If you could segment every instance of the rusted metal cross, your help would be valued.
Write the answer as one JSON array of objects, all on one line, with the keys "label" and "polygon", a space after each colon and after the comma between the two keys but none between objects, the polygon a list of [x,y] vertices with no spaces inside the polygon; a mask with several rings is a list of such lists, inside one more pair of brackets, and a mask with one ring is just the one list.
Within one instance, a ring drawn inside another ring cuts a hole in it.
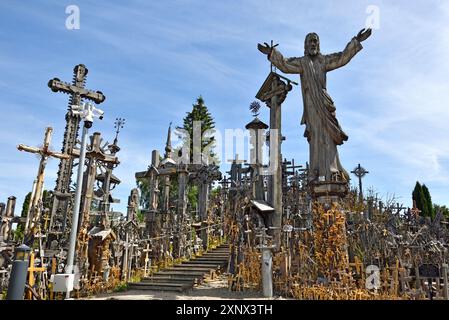
[{"label": "rusted metal cross", "polygon": [[41,200],[43,190],[44,178],[44,174],[46,165],[48,158],[52,157],[60,159],[70,159],[70,155],[58,153],[50,150],[50,146],[52,134],[53,129],[50,127],[45,128],[45,134],[43,146],[41,148],[28,146],[23,144],[18,145],[18,150],[38,154],[40,157],[39,167],[36,179],[33,184],[33,187],[30,202],[28,209],[26,222],[25,227],[25,235],[30,228],[32,231],[36,224],[40,219],[39,203]]}]

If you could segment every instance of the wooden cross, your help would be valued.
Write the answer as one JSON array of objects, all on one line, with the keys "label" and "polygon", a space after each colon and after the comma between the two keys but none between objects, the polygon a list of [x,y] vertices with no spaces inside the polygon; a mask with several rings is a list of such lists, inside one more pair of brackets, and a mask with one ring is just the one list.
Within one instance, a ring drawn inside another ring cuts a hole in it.
[{"label": "wooden cross", "polygon": [[399,217],[400,212],[405,209],[407,209],[407,208],[403,206],[398,203],[396,205],[396,213]]},{"label": "wooden cross", "polygon": [[[78,225],[82,227],[83,223],[89,223],[89,215],[92,201],[94,194],[94,189],[97,173],[98,161],[107,164],[119,164],[118,158],[113,155],[107,154],[104,151],[101,146],[102,139],[100,133],[96,132],[91,137],[91,142],[89,148],[86,152],[86,158],[89,162],[85,175],[86,182],[83,187],[84,193],[84,197],[82,207],[82,214]],[[75,156],[79,156],[81,150],[74,149],[72,153]],[[82,166],[85,164],[78,164]]]},{"label": "wooden cross", "polygon": [[[85,83],[88,70],[82,63],[74,68],[74,76],[72,84],[67,83],[62,81],[57,78],[54,78],[48,82],[48,87],[54,92],[60,92],[71,95],[72,99],[74,98],[83,99],[87,99],[92,101],[98,104],[102,103],[106,99],[102,92],[98,91],[95,92],[91,90],[85,88]],[[81,101],[77,103],[71,103],[79,105]]]},{"label": "wooden cross", "polygon": [[39,166],[37,176],[34,185],[27,214],[27,218],[25,228],[25,234],[31,228],[35,227],[35,224],[39,221],[40,217],[40,213],[38,209],[39,202],[41,201],[41,197],[43,190],[44,178],[44,174],[46,165],[48,158],[52,157],[60,159],[70,159],[70,155],[58,153],[50,150],[50,146],[53,128],[49,127],[45,128],[45,134],[43,146],[41,148],[37,147],[31,147],[26,145],[20,144],[17,146],[18,150],[38,154],[40,158]]},{"label": "wooden cross", "polygon": [[[98,104],[102,103],[106,99],[102,92],[85,89],[86,78],[88,71],[85,65],[81,64],[74,68],[73,80],[71,84],[62,81],[57,78],[52,79],[48,83],[48,87],[54,92],[61,92],[70,95],[68,110],[66,117],[66,124],[62,149],[62,153],[67,154],[71,154],[76,144],[79,129],[80,117],[73,114],[71,110],[71,105],[81,105],[83,99],[90,100]],[[58,172],[57,177],[51,216],[50,228],[53,231],[55,225],[61,222],[64,230],[66,227],[68,204],[70,197],[70,189],[73,166],[73,159],[61,159]]]},{"label": "wooden cross", "polygon": [[[302,168],[302,165],[295,165],[294,159],[290,160],[292,161],[287,161],[284,157],[284,160],[282,164],[283,166],[284,171],[286,175],[294,175],[296,171],[296,169],[298,169]],[[291,171],[287,171],[288,169],[293,170]]]},{"label": "wooden cross", "polygon": [[363,200],[362,180],[362,178],[370,171],[365,170],[359,163],[358,166],[352,171],[350,172],[352,173],[358,178],[359,182],[359,199],[361,203]]},{"label": "wooden cross", "polygon": [[238,154],[236,154],[234,159],[228,159],[227,162],[231,162],[232,163],[231,168],[231,170],[227,172],[231,175],[231,179],[230,177],[232,187],[235,187],[240,183],[242,172],[241,173],[242,164],[246,163],[246,160],[240,160]]},{"label": "wooden cross", "polygon": [[420,210],[416,207],[416,200],[413,200],[413,209],[412,207],[411,211],[415,218],[417,218],[418,217],[420,212],[422,211]]},{"label": "wooden cross", "polygon": [[43,217],[44,223],[44,229],[43,227],[44,232],[46,232],[48,227],[48,223],[50,220],[50,214],[49,209],[44,209],[44,213]]},{"label": "wooden cross", "polygon": [[[30,262],[28,270],[29,275],[28,278],[28,283],[31,289],[35,284],[35,277],[34,273],[37,272],[42,272],[46,271],[46,267],[35,267],[35,255],[33,251],[30,255]],[[31,300],[32,298],[32,294],[31,290],[27,290],[26,294],[26,298],[27,300]],[[42,256],[41,259],[43,259]]]}]

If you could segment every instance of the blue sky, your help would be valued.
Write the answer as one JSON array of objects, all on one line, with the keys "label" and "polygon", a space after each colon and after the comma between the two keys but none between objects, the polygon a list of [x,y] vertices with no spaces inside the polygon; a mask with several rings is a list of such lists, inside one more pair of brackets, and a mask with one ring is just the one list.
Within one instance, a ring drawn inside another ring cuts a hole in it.
[{"label": "blue sky", "polygon": [[[286,56],[302,56],[304,37],[311,30],[320,34],[322,53],[330,53],[342,50],[348,41],[363,27],[368,16],[367,7],[372,4],[379,8],[379,27],[364,44],[364,49],[346,66],[328,74],[328,90],[336,103],[338,120],[350,139],[339,149],[342,165],[351,170],[359,163],[371,172],[364,179],[364,187],[372,187],[383,197],[394,194],[403,205],[411,206],[410,194],[417,179],[427,185],[435,203],[449,204],[449,107],[446,103],[449,99],[449,3],[445,1],[318,1],[88,1],[23,1],[1,0],[0,8],[0,106],[2,113],[0,128],[0,201],[5,202],[8,196],[15,195],[18,199],[17,214],[36,174],[38,161],[35,156],[17,151],[16,144],[40,145],[42,141],[45,126],[52,126],[54,130],[52,147],[59,151],[61,147],[68,96],[58,93],[52,93],[46,85],[53,76],[70,82],[75,64],[83,63],[90,69],[86,87],[104,92],[107,98],[101,106],[106,113],[103,121],[95,123],[94,128],[109,141],[113,141],[113,123],[116,117],[126,118],[126,124],[120,136],[120,162],[115,174],[123,181],[113,194],[123,202],[114,209],[124,210],[130,189],[135,186],[134,173],[146,169],[151,158],[151,149],[163,150],[168,124],[181,125],[183,117],[200,93],[215,118],[218,129],[241,128],[252,119],[248,107],[269,71],[269,65],[265,57],[257,51],[256,43],[274,40]],[[283,155],[303,164],[308,158],[308,148],[300,122],[302,111],[300,88],[295,86],[283,105],[283,134],[288,138],[283,145]],[[80,30],[66,30],[67,5],[77,5],[80,9]],[[58,161],[52,159],[47,166],[46,187],[53,190]],[[260,115],[265,122],[269,122],[267,108]]]}]

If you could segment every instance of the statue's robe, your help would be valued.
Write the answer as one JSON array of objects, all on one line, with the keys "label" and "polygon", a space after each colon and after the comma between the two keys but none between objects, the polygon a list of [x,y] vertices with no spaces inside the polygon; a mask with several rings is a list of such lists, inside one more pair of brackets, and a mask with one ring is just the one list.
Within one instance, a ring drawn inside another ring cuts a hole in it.
[{"label": "statue's robe", "polygon": [[272,63],[280,70],[285,73],[300,74],[302,94],[303,98],[304,110],[301,123],[306,125],[304,135],[307,139],[309,143],[309,177],[312,179],[324,176],[325,181],[349,181],[349,175],[340,163],[336,145],[340,145],[349,138],[341,128],[336,118],[334,102],[327,92],[326,87],[326,73],[346,65],[363,47],[356,38],[353,38],[342,52],[326,55],[321,55],[320,53],[315,56],[306,55],[302,57],[294,57],[285,59],[280,52],[274,48],[269,58]]}]

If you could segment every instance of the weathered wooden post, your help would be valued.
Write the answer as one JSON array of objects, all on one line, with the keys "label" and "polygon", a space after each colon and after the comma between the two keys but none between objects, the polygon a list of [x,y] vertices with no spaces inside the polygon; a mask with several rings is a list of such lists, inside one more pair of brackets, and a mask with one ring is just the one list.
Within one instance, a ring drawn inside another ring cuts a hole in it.
[{"label": "weathered wooden post", "polygon": [[291,83],[292,81],[274,72],[270,73],[257,93],[256,98],[265,103],[270,109],[270,149],[269,182],[268,203],[276,210],[269,218],[269,226],[275,228],[272,232],[274,236],[274,242],[278,250],[280,245],[280,240],[282,213],[282,165],[281,144],[282,140],[281,121],[281,106],[292,87]]}]

